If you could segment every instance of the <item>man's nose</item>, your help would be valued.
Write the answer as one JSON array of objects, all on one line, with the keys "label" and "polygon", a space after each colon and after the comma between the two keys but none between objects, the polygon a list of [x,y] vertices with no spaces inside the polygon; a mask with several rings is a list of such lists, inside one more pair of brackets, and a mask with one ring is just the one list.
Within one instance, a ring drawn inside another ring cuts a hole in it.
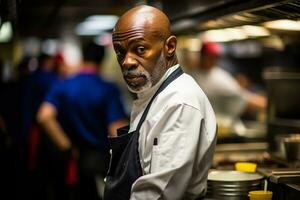
[{"label": "man's nose", "polygon": [[122,66],[123,68],[127,70],[132,68],[137,67],[137,61],[132,54],[128,53],[127,53],[123,61]]}]

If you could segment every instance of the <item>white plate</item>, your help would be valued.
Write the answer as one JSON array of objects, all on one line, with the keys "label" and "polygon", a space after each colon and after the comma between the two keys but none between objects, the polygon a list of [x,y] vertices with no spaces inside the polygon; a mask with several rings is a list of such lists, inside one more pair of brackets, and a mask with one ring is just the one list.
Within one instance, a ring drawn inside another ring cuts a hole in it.
[{"label": "white plate", "polygon": [[246,181],[259,180],[263,178],[264,177],[256,173],[250,173],[237,171],[229,170],[212,170],[214,171],[210,171],[208,175],[208,180],[213,181]]}]

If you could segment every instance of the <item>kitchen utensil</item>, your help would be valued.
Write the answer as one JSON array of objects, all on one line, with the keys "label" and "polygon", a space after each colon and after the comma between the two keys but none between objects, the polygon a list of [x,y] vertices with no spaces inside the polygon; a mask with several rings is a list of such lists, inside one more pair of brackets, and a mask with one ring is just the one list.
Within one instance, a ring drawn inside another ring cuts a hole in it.
[{"label": "kitchen utensil", "polygon": [[250,200],[272,200],[272,193],[273,195],[272,191],[256,190],[258,191],[250,191],[249,194]]},{"label": "kitchen utensil", "polygon": [[256,163],[246,162],[238,162],[235,164],[235,168],[237,171],[248,172],[255,172],[257,167],[257,164]]}]

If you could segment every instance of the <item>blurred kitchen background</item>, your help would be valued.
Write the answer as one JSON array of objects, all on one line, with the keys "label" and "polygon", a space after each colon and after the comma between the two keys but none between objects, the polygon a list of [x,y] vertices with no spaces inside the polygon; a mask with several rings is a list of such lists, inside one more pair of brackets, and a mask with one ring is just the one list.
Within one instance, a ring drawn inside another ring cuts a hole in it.
[{"label": "blurred kitchen background", "polygon": [[[262,174],[268,178],[276,199],[294,199],[300,190],[300,138],[300,8],[300,0],[213,0],[187,0],[183,1],[165,0],[58,0],[0,0],[0,108],[1,153],[0,162],[0,194],[8,195],[7,199],[19,199],[26,196],[30,177],[26,172],[28,167],[27,163],[28,143],[22,125],[24,84],[29,76],[38,68],[40,55],[49,55],[58,66],[60,77],[68,77],[77,72],[82,57],[81,46],[91,40],[108,48],[101,74],[118,84],[123,93],[124,103],[129,113],[132,100],[132,96],[128,93],[113,51],[111,40],[111,31],[119,16],[132,6],[143,3],[160,8],[170,17],[173,31],[178,40],[178,54],[180,63],[186,72],[192,74],[198,68],[201,48],[207,42],[216,43],[220,46],[218,66],[228,72],[244,90],[258,94],[266,100],[265,107],[256,111],[240,109],[239,104],[234,98],[221,98],[212,105],[217,113],[219,127],[216,151],[212,168],[217,169],[232,169],[235,162],[255,162]],[[288,171],[290,179],[272,172],[277,169]],[[293,148],[289,148],[288,140],[293,142]]]}]

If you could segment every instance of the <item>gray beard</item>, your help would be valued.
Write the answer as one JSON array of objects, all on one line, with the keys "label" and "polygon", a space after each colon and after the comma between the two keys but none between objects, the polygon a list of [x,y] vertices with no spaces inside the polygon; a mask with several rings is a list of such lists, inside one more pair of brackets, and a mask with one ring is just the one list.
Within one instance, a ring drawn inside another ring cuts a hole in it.
[{"label": "gray beard", "polygon": [[142,86],[138,87],[138,88],[127,84],[128,89],[130,92],[137,93],[141,93],[147,90],[152,87],[152,83],[150,74],[147,71],[142,73],[138,72],[136,72],[135,70],[131,72],[136,73],[138,73],[144,75],[146,78],[146,84],[145,84]]},{"label": "gray beard", "polygon": [[[167,62],[166,64],[164,57],[163,52],[162,50],[159,58],[155,64],[156,68],[155,66],[150,76],[150,73],[146,71],[144,72],[139,72],[138,70],[134,70],[129,73],[140,74],[141,74],[145,76],[146,78],[146,83],[142,86],[138,87],[134,87],[127,84],[127,86],[130,92],[137,93],[141,93],[147,90],[159,82],[159,81],[167,70]],[[123,73],[128,73],[130,72],[126,71],[122,73],[125,74]]]}]

